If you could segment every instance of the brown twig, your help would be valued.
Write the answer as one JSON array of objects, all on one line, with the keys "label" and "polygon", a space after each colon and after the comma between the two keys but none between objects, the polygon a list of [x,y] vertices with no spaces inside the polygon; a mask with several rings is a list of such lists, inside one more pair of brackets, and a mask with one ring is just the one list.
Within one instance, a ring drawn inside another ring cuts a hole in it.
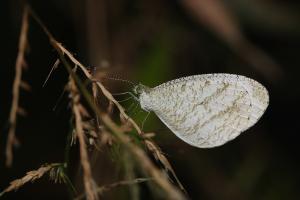
[{"label": "brown twig", "polygon": [[[165,157],[159,148],[153,141],[149,139],[145,139],[144,142],[148,150],[152,153],[155,158],[156,159],[161,162],[166,169],[170,172],[171,172],[180,188],[182,191],[186,192],[183,186],[180,182],[176,175],[176,174],[167,158]],[[104,86],[102,83],[97,81],[96,83],[97,85],[104,95],[109,101],[114,103],[114,104],[118,109],[120,113],[135,129],[139,135],[143,136],[143,133],[141,129],[134,120],[127,115],[125,111],[125,110],[113,96]],[[79,67],[88,79],[93,80],[92,76],[86,68],[64,47],[59,43],[56,40],[52,39],[52,41],[56,41],[55,45],[59,48],[59,51],[62,51],[75,65]]]},{"label": "brown twig", "polygon": [[19,42],[18,53],[15,66],[15,78],[13,83],[12,96],[12,104],[10,112],[9,121],[9,128],[7,141],[6,146],[6,166],[9,167],[12,165],[13,157],[13,146],[17,144],[17,139],[15,135],[17,120],[17,115],[19,108],[19,101],[20,89],[22,86],[22,68],[24,67],[25,63],[25,53],[27,45],[28,22],[28,7],[26,6],[25,5],[22,20],[21,32],[20,33]]},{"label": "brown twig", "polygon": [[[139,162],[143,170],[149,174],[154,180],[166,193],[169,199],[180,200],[185,199],[182,193],[178,190],[169,182],[164,173],[159,170],[148,157],[144,151],[138,146],[135,144],[130,142],[130,138],[126,135],[120,127],[112,121],[109,115],[100,112],[99,108],[94,106],[92,99],[89,94],[82,93],[88,102],[89,102],[93,109],[101,119],[103,123],[114,135],[129,151]],[[76,76],[72,70],[64,57],[63,51],[59,48],[60,43],[55,43],[52,45],[56,48],[58,48],[57,51],[63,63],[69,72],[71,76]],[[107,95],[110,95],[113,100],[112,95],[106,90],[102,84],[98,83],[97,84],[102,86],[105,91],[107,91]],[[77,63],[74,64],[77,66],[78,61],[76,59]],[[56,40],[50,40],[53,42]]]},{"label": "brown twig", "polygon": [[153,177],[154,181],[167,193],[169,199],[174,199],[180,200],[185,198],[182,193],[173,186],[167,179],[165,175],[159,170],[157,168],[151,161],[143,150],[133,143],[129,142],[130,140],[128,136],[124,134],[124,133],[121,128],[116,125],[110,118],[107,114],[103,114],[102,113],[101,118],[103,122],[115,135],[129,150],[139,162],[143,169],[147,172],[148,172],[151,177]]},{"label": "brown twig", "polygon": [[[89,93],[82,91],[82,93],[85,98],[97,115],[101,117],[103,123],[113,134],[129,151],[139,162],[143,170],[151,176],[154,180],[166,193],[169,199],[180,200],[185,199],[184,195],[175,187],[169,182],[164,173],[159,170],[148,157],[146,153],[137,145],[131,142],[130,138],[126,135],[120,127],[111,120],[110,116],[101,112],[98,107],[95,106]],[[70,66],[66,60],[63,53],[60,49],[56,49],[59,55],[62,62],[67,69],[70,74],[77,84],[82,86],[82,84],[78,78],[72,70]],[[57,44],[53,44],[55,48],[57,48]]]},{"label": "brown twig", "polygon": [[58,68],[59,63],[60,65],[60,61],[58,58],[53,65],[51,69],[44,82],[42,86],[43,88],[45,86],[49,79],[53,71]]},{"label": "brown twig", "polygon": [[79,140],[81,164],[83,168],[83,177],[86,194],[88,200],[93,200],[98,199],[98,196],[94,189],[94,181],[92,177],[91,169],[87,152],[83,128],[83,124],[82,115],[80,107],[80,96],[79,94],[75,83],[71,76],[70,77],[69,86],[69,90],[71,95],[72,103],[72,109],[74,114],[75,120],[75,126],[76,134]]},{"label": "brown twig", "polygon": [[[83,72],[86,77],[92,81],[94,81],[92,75],[83,64],[78,61],[62,44],[57,41],[56,40],[45,26],[32,10],[30,10],[33,17],[39,24],[49,38],[50,42],[55,49],[60,53],[64,54],[65,55]],[[186,192],[183,186],[180,182],[175,173],[170,163],[167,158],[166,158],[158,147],[153,141],[149,139],[145,139],[144,141],[147,148],[159,162],[161,162],[164,167],[175,177],[177,183],[182,191]],[[141,129],[134,120],[127,115],[124,108],[123,108],[113,96],[104,86],[102,83],[97,81],[96,84],[102,92],[106,98],[116,106],[123,117],[129,121],[138,133],[142,137],[143,133]]]},{"label": "brown twig", "polygon": [[40,178],[52,169],[61,165],[61,163],[55,163],[51,164],[48,164],[40,167],[39,169],[27,172],[25,176],[19,179],[17,179],[11,182],[9,187],[8,187],[3,191],[0,193],[0,197],[6,193],[9,192],[17,190],[25,184],[29,182],[32,182]]},{"label": "brown twig", "polygon": [[[166,193],[170,199],[185,199],[182,193],[178,190],[169,182],[164,173],[159,170],[148,157],[144,151],[138,146],[130,142],[130,138],[113,122],[107,114],[101,113],[97,107],[93,104],[92,98],[85,96],[95,112],[100,116],[104,125],[108,127],[116,137],[131,153],[139,162],[142,167]],[[65,48],[56,40],[37,16],[31,9],[31,16],[37,21],[44,31],[49,38],[50,43],[58,53],[63,63],[68,70],[70,74],[74,76],[74,74],[67,62],[64,56],[68,57],[74,65],[79,67],[88,79],[94,82],[93,77],[85,67]],[[142,136],[143,132],[133,119],[128,116],[125,112],[125,110],[114,98],[110,92],[106,89],[102,83],[96,82],[97,85],[107,99],[115,104],[121,114],[126,119],[130,122],[138,133]],[[148,139],[145,139],[145,144],[147,148],[154,156],[157,159],[176,177],[176,175],[169,162],[161,152],[159,148],[154,143],[154,142]],[[181,189],[183,189],[182,185],[179,183]]]}]

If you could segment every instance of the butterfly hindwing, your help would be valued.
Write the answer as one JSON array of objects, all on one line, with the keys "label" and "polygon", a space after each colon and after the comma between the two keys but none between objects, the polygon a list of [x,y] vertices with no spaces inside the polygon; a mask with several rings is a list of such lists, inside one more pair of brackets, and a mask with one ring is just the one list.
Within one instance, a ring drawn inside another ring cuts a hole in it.
[{"label": "butterfly hindwing", "polygon": [[259,83],[254,80],[243,76],[227,74],[205,74],[181,78],[160,85],[154,88],[146,95],[140,97],[141,105],[143,100],[148,104],[149,110],[154,111],[159,118],[180,138],[191,145],[203,148],[215,147],[223,144],[235,138],[242,132],[255,124],[262,115],[267,107],[269,99],[267,90]]}]

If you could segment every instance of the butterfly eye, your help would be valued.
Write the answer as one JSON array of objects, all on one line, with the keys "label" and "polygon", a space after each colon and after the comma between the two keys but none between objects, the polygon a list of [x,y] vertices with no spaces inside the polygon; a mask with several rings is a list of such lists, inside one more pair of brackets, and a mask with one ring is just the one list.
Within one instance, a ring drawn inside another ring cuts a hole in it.
[{"label": "butterfly eye", "polygon": [[138,90],[137,92],[138,88],[138,85],[137,85],[132,88],[134,89],[132,89],[134,94],[138,94]]}]

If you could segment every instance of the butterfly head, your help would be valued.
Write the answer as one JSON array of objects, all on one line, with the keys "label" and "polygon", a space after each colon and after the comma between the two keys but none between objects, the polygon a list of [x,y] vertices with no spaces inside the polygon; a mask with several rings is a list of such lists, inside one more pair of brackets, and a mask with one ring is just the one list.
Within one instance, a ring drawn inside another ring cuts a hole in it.
[{"label": "butterfly head", "polygon": [[140,105],[143,110],[150,111],[152,107],[150,106],[152,105],[151,102],[150,94],[151,88],[148,87],[140,83],[134,87],[133,90],[134,95],[136,95],[136,99],[139,101]]},{"label": "butterfly head", "polygon": [[135,86],[134,85],[133,92],[138,98],[141,94],[146,93],[150,91],[150,88],[140,83],[138,84]]}]

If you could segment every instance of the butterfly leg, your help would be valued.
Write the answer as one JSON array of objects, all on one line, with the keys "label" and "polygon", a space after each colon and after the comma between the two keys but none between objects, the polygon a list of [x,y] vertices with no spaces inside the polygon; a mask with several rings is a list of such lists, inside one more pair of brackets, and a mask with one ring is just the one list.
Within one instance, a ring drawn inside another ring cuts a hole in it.
[{"label": "butterfly leg", "polygon": [[147,114],[142,123],[142,126],[141,128],[143,131],[144,125],[147,119],[150,114],[150,111],[147,111]]}]

